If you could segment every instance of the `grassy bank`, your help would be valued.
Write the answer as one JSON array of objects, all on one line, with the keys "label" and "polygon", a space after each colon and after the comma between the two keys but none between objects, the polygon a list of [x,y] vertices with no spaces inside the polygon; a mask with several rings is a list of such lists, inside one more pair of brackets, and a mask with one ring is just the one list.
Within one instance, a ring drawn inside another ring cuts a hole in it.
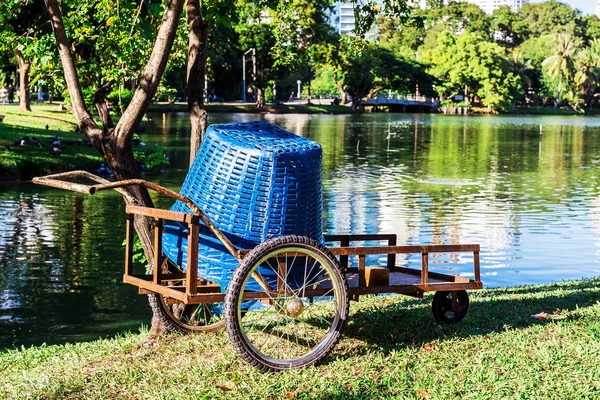
[{"label": "grassy bank", "polygon": [[[308,114],[352,114],[351,108],[339,105],[307,105],[303,104],[295,105],[276,105],[268,106],[263,110],[259,110],[252,104],[222,104],[218,103],[212,104],[205,104],[206,111],[210,113],[218,113],[222,112],[235,113],[266,113],[289,114],[295,113]],[[156,103],[149,106],[149,112],[187,112],[188,108],[187,103],[178,103],[172,104],[160,103]]]},{"label": "grassy bank", "polygon": [[[20,112],[17,105],[0,105],[0,115],[6,116],[0,126],[0,179],[26,179],[34,175],[76,169],[85,169],[101,163],[102,159],[96,150],[82,143],[83,135],[74,132],[76,126],[74,118],[71,113],[58,111],[58,105],[41,105],[33,104],[31,113]],[[59,157],[52,155],[52,136],[57,136],[65,147],[63,153]],[[31,143],[23,145],[18,144],[21,138],[26,136],[30,138],[35,137],[44,147]]]},{"label": "grassy bank", "polygon": [[487,290],[471,293],[471,311],[462,324],[452,327],[442,327],[435,324],[429,311],[431,297],[421,300],[395,296],[363,298],[360,302],[351,304],[351,318],[337,347],[321,366],[277,374],[262,374],[249,367],[238,358],[224,333],[150,338],[147,333],[129,334],[113,339],[62,346],[44,346],[0,353],[0,399],[51,398],[69,399],[134,398],[178,399],[191,398],[281,399],[322,398],[496,399],[500,398],[563,399],[596,398],[600,390],[600,279],[542,286]]}]

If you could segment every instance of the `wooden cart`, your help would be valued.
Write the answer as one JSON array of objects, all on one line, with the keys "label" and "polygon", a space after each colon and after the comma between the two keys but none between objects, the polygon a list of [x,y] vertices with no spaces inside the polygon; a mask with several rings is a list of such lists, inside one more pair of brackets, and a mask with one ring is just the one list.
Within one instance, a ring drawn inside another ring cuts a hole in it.
[{"label": "wooden cart", "polygon": [[[142,180],[111,182],[81,170],[34,179],[34,183],[90,194],[113,188],[123,194],[127,203],[126,241],[124,282],[138,287],[141,294],[147,294],[154,313],[169,330],[188,332],[216,331],[226,326],[229,337],[240,355],[251,364],[262,370],[275,371],[306,366],[322,360],[335,346],[348,315],[349,300],[358,300],[361,295],[391,293],[420,297],[426,292],[435,292],[432,305],[433,316],[440,323],[459,323],[470,308],[466,290],[481,289],[479,258],[480,247],[476,244],[452,245],[396,246],[397,235],[325,235],[326,242],[339,244],[329,248],[309,238],[294,236],[282,236],[265,241],[253,249],[237,249],[211,220],[186,197],[158,185]],[[225,291],[220,285],[200,278],[196,267],[183,270],[162,254],[162,239],[164,225],[173,222],[187,224],[187,265],[197,265],[200,224],[206,226],[240,262]],[[133,274],[134,219],[137,215],[151,218],[154,226],[154,263],[149,274]],[[430,253],[472,253],[474,279],[428,271]],[[155,208],[140,207],[122,188],[133,185],[142,186],[186,203],[194,213],[190,214]],[[396,266],[396,254],[419,254],[421,259],[420,270]],[[369,255],[387,255],[386,265],[374,267],[366,264]],[[375,246],[352,246],[356,242],[386,242]],[[75,184],[72,179],[90,179],[95,185]],[[265,278],[265,271],[276,278]],[[351,264],[353,256],[359,261]]]}]

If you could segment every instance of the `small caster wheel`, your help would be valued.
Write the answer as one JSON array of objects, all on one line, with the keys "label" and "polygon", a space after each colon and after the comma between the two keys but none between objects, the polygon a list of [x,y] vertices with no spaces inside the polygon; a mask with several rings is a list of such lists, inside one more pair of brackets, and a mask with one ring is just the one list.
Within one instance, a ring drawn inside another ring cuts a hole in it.
[{"label": "small caster wheel", "polygon": [[462,320],[467,314],[469,307],[469,297],[466,291],[461,290],[459,291],[439,291],[435,293],[432,303],[432,312],[435,319],[438,323],[449,324],[455,324],[461,322]]}]

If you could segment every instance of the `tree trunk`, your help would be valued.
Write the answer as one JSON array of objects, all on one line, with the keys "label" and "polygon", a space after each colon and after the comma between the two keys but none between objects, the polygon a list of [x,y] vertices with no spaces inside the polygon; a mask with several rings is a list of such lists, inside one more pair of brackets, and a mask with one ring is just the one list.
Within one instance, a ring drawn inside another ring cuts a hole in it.
[{"label": "tree trunk", "polygon": [[343,105],[347,104],[348,100],[347,97],[347,93],[344,89],[344,82],[340,82],[338,83],[337,77],[337,73],[334,73],[332,77],[332,81],[334,85],[339,90],[340,94],[341,104]]},{"label": "tree trunk", "polygon": [[[176,33],[183,6],[184,0],[168,0],[165,5],[163,18],[158,31],[154,47],[132,100],[114,129],[106,102],[105,93],[110,84],[103,85],[95,96],[96,105],[104,128],[99,127],[92,117],[85,104],[74,60],[72,56],[60,9],[57,0],[45,0],[47,10],[57,43],[63,69],[72,104],[72,110],[80,128],[102,155],[119,180],[136,178],[140,177],[139,170],[134,160],[131,143],[135,128],[143,117],[163,75]],[[143,247],[148,263],[153,264],[153,249],[150,218],[135,216],[134,225]],[[126,188],[140,206],[152,207],[153,203],[146,189],[138,186],[131,186]],[[165,332],[157,318],[153,318],[151,332]]]},{"label": "tree trunk", "polygon": [[26,61],[20,51],[16,51],[18,61],[20,78],[19,89],[19,111],[31,112],[30,96],[29,83],[30,82],[29,75],[30,70],[31,66],[31,61]]},{"label": "tree trunk", "polygon": [[562,88],[562,75],[559,74],[559,81],[557,93],[557,98],[556,102],[554,106],[554,108],[556,108],[560,102],[560,95]]},{"label": "tree trunk", "polygon": [[203,20],[200,11],[200,5],[198,0],[187,0],[186,5],[186,11],[188,24],[190,28],[189,34],[187,74],[188,100],[188,106],[191,125],[190,150],[190,167],[194,159],[202,141],[207,127],[207,114],[203,107],[204,93],[203,88],[203,84],[206,72],[206,53],[208,30],[208,22]]},{"label": "tree trunk", "polygon": [[256,90],[257,95],[256,100],[256,106],[258,110],[262,110],[264,109],[266,105],[265,100],[265,95],[264,93],[265,91],[263,87],[258,87],[257,85]]}]

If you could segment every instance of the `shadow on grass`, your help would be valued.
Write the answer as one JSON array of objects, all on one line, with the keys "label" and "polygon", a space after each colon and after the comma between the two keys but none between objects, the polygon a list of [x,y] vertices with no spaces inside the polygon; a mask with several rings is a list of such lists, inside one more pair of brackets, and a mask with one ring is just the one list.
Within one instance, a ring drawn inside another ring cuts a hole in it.
[{"label": "shadow on grass", "polygon": [[[429,342],[457,338],[463,338],[517,329],[524,329],[532,326],[547,324],[557,320],[572,321],[582,317],[575,315],[565,315],[572,311],[592,306],[600,301],[600,279],[553,284],[544,286],[490,289],[482,292],[470,291],[470,311],[461,323],[454,325],[437,325],[431,313],[431,304],[432,296],[427,296],[423,299],[409,299],[378,306],[377,298],[372,299],[371,304],[352,313],[342,335],[364,341],[369,345],[357,350],[358,354],[376,349],[386,353],[407,346],[422,346]],[[547,319],[532,317],[541,313],[547,314]],[[357,355],[356,351],[347,357]],[[351,303],[351,310],[356,308]]]}]

